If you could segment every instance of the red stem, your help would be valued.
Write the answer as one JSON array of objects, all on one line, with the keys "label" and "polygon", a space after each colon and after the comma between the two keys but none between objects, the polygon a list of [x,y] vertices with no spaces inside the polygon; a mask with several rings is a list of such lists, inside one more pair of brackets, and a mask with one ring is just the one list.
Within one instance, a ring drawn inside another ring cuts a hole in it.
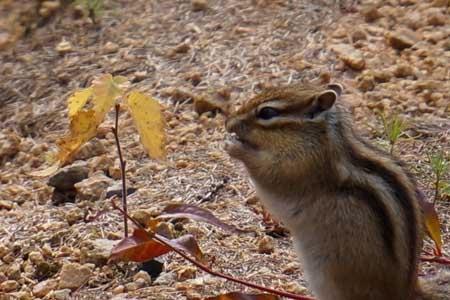
[{"label": "red stem", "polygon": [[293,294],[288,292],[280,291],[269,288],[252,283],[248,282],[244,280],[235,278],[230,276],[213,270],[199,262],[198,262],[190,257],[182,251],[174,248],[156,235],[157,234],[153,235],[147,232],[145,228],[135,220],[124,212],[121,208],[116,205],[113,198],[111,201],[114,208],[118,210],[134,223],[138,228],[143,229],[147,233],[149,238],[156,240],[160,243],[170,248],[175,252],[202,270],[212,275],[240,284],[266,292],[278,295],[284,297],[292,299],[301,300],[314,300],[314,298]]},{"label": "red stem", "polygon": [[114,135],[118,153],[120,164],[121,173],[122,189],[122,203],[124,215],[124,236],[128,238],[128,221],[127,217],[128,213],[127,204],[127,198],[126,175],[125,173],[126,169],[126,163],[123,159],[120,143],[118,133],[118,122],[120,109],[120,105],[116,103],[115,108],[115,126],[112,130]]}]

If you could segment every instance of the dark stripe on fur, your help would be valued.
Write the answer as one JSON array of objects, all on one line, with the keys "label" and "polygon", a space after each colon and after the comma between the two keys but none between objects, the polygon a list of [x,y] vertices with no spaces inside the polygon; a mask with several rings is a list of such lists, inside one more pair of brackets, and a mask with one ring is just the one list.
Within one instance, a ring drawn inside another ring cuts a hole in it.
[{"label": "dark stripe on fur", "polygon": [[375,214],[375,218],[379,224],[380,233],[384,241],[387,251],[395,261],[397,258],[395,251],[394,242],[394,236],[395,232],[393,226],[389,213],[384,203],[380,198],[376,191],[369,187],[360,184],[356,184],[352,182],[347,182],[340,188],[340,192],[348,196],[353,196],[357,199],[362,200],[370,207],[371,211]]},{"label": "dark stripe on fur", "polygon": [[[338,123],[336,127],[339,135],[345,140],[344,145],[350,145],[346,150],[350,157],[351,162],[355,165],[355,167],[364,169],[368,173],[379,177],[384,181],[388,188],[393,192],[395,197],[399,202],[406,220],[406,224],[408,232],[408,245],[410,245],[409,262],[410,269],[409,274],[411,279],[414,278],[416,271],[418,243],[417,238],[417,230],[418,226],[415,211],[413,204],[415,194],[410,193],[407,188],[398,177],[398,174],[387,166],[382,165],[361,154],[361,151],[354,149],[354,145],[350,141],[354,139],[354,134],[349,130],[345,133],[341,123]],[[391,163],[399,165],[394,159]],[[361,146],[364,147],[365,143],[361,143]],[[352,136],[348,137],[347,134]]]}]

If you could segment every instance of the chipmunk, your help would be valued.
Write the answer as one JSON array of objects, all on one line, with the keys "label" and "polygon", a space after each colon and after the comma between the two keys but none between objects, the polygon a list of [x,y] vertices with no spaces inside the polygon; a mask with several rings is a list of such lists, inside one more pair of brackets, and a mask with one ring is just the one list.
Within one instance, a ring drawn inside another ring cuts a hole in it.
[{"label": "chipmunk", "polygon": [[262,204],[289,229],[293,237],[295,249],[302,263],[306,279],[313,293],[320,300],[409,300],[423,299],[417,285],[417,266],[423,238],[423,219],[417,197],[415,183],[402,164],[389,155],[371,145],[354,132],[347,112],[338,99],[344,90],[339,84],[319,85],[305,83],[271,88],[266,89],[229,115],[226,121],[226,129],[233,135],[224,148],[230,156],[244,163]]}]

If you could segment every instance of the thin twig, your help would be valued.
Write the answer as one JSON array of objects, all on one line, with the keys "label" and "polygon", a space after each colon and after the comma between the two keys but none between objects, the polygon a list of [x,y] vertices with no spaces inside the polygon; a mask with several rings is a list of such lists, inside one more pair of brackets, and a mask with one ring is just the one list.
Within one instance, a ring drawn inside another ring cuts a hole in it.
[{"label": "thin twig", "polygon": [[124,215],[139,228],[145,231],[150,239],[153,239],[164,245],[168,247],[188,261],[202,270],[212,275],[237,283],[266,292],[278,295],[284,297],[292,299],[301,300],[314,300],[314,298],[293,294],[288,292],[280,291],[269,288],[252,283],[246,281],[241,279],[235,278],[230,276],[213,270],[201,263],[190,257],[182,251],[173,247],[169,244],[163,239],[156,234],[152,234],[148,232],[141,224],[128,215],[119,207],[115,204],[114,199],[111,199],[113,208],[118,210]]},{"label": "thin twig", "polygon": [[118,123],[120,108],[120,104],[115,104],[115,126],[112,130],[114,135],[118,153],[120,164],[121,173],[122,189],[122,203],[124,214],[124,236],[128,238],[128,221],[127,216],[128,212],[127,205],[127,198],[126,175],[126,163],[123,159],[120,143],[118,133]]}]

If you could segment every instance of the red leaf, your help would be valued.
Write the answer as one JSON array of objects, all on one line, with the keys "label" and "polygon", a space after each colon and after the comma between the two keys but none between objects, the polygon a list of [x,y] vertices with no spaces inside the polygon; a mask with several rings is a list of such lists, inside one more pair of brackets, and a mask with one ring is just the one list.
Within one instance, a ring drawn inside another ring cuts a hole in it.
[{"label": "red leaf", "polygon": [[151,234],[142,229],[135,229],[132,236],[125,238],[115,246],[112,250],[109,260],[112,261],[120,260],[121,261],[125,261],[144,262],[167,253],[171,251],[171,248],[156,241],[151,238]]},{"label": "red leaf", "polygon": [[125,261],[144,262],[172,251],[174,248],[190,254],[200,261],[204,261],[204,256],[195,239],[192,235],[184,235],[176,239],[170,240],[160,235],[155,234],[156,238],[162,240],[165,244],[162,243],[153,238],[151,234],[142,229],[135,229],[132,236],[125,238],[114,247],[109,258],[110,261]]},{"label": "red leaf", "polygon": [[198,261],[203,262],[205,262],[203,253],[202,252],[197,242],[193,236],[189,234],[184,235],[176,239],[170,240],[158,234],[156,234],[157,237],[166,243],[173,248],[186,252],[190,254],[195,257]]},{"label": "red leaf", "polygon": [[205,209],[193,205],[183,204],[171,204],[166,207],[158,218],[186,218],[204,222],[214,225],[223,229],[224,230],[236,233],[242,233],[246,231],[227,224],[223,222],[216,217],[209,211]]},{"label": "red leaf", "polygon": [[270,294],[245,294],[237,292],[233,292],[231,293],[225,294],[217,296],[206,298],[206,300],[276,300],[280,299],[278,296]]}]

